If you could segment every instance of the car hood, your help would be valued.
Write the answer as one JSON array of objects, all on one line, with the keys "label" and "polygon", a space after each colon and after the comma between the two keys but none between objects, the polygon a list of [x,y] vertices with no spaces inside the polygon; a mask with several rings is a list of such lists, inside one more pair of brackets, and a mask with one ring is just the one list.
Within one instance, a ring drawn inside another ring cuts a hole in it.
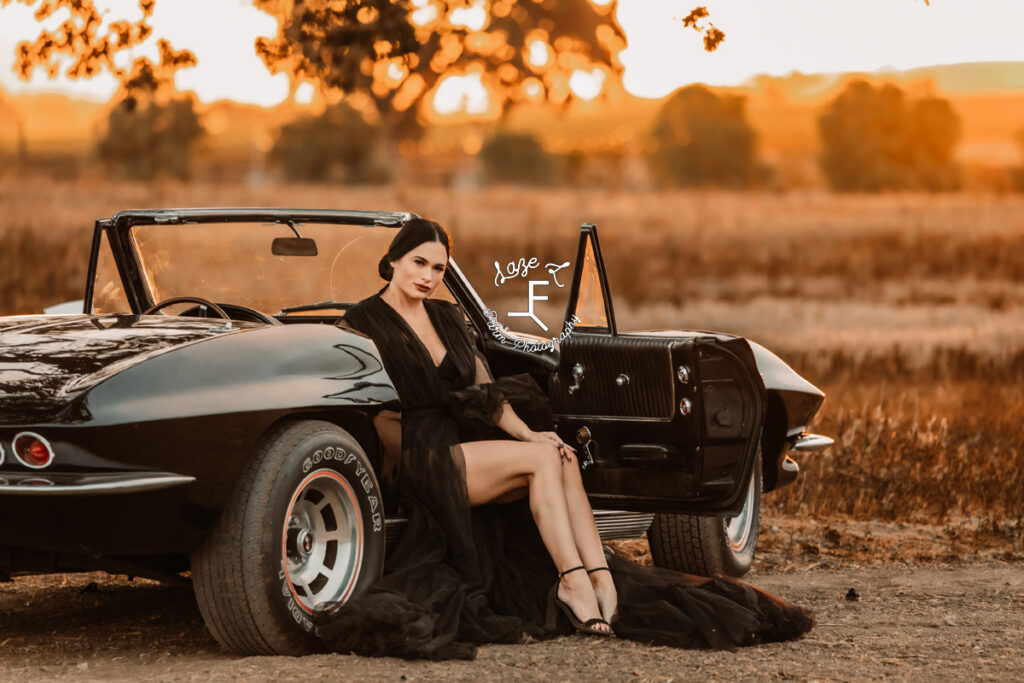
[{"label": "car hood", "polygon": [[87,420],[88,414],[80,399],[93,386],[121,371],[155,356],[183,346],[226,334],[234,334],[262,325],[233,321],[229,328],[223,320],[159,316],[120,315],[28,316],[0,318],[0,424],[14,425]]}]

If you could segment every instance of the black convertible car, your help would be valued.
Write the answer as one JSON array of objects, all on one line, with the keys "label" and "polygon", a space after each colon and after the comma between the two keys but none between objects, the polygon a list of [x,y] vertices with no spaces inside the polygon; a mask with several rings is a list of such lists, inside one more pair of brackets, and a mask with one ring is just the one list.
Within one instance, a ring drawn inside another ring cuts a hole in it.
[{"label": "black convertible car", "polygon": [[[348,598],[380,575],[388,543],[404,525],[392,492],[399,475],[395,444],[400,418],[397,396],[370,339],[335,325],[348,306],[380,289],[374,266],[410,213],[253,209],[130,210],[96,222],[84,298],[73,313],[0,317],[0,519],[0,574],[103,570],[180,581],[189,570],[202,614],[219,642],[238,653],[299,654],[316,648],[310,615],[317,603]],[[721,333],[672,330],[629,332],[618,331],[595,225],[583,224],[568,293],[567,334],[556,344],[502,329],[452,258],[441,295],[460,305],[470,332],[497,375],[530,372],[550,394],[559,435],[576,447],[603,538],[648,536],[656,563],[694,573],[742,575],[749,567],[757,540],[761,494],[793,482],[799,471],[789,452],[823,449],[832,440],[806,432],[824,395],[764,347]]]}]

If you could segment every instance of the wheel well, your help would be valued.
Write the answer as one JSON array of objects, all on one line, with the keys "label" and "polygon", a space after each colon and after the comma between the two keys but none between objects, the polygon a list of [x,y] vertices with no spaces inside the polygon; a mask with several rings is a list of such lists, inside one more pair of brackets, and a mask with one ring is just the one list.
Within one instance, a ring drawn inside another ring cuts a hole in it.
[{"label": "wheel well", "polygon": [[762,452],[763,492],[774,490],[777,485],[779,461],[783,456],[786,432],[787,420],[785,407],[779,393],[769,390],[764,428],[762,434]]},{"label": "wheel well", "polygon": [[283,423],[305,420],[319,420],[331,423],[345,430],[357,440],[364,450],[373,467],[376,474],[380,477],[381,459],[379,439],[371,417],[363,412],[351,410],[332,410],[330,411],[313,411],[287,414],[268,426],[264,434],[268,433]]}]

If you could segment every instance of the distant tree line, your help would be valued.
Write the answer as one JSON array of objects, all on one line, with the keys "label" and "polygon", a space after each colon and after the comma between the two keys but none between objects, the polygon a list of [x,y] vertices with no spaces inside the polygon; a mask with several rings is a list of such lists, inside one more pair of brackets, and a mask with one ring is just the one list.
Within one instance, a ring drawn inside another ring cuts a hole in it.
[{"label": "distant tree line", "polygon": [[[954,190],[960,186],[960,173],[953,154],[962,131],[959,118],[947,100],[935,97],[913,99],[894,85],[875,86],[863,81],[853,81],[825,107],[818,118],[821,152],[819,160],[824,179],[837,191]],[[661,187],[751,187],[770,181],[772,171],[758,158],[756,134],[747,117],[744,96],[717,93],[702,85],[684,87],[667,99],[656,116],[647,138],[645,161],[652,179]],[[206,132],[191,95],[151,95],[124,99],[112,107],[96,149],[98,157],[126,177],[144,179],[162,176],[188,178],[193,156]],[[287,179],[310,182],[374,183],[388,181],[391,176],[374,157],[376,131],[363,112],[344,100],[326,107],[322,113],[304,115],[279,128],[267,160]],[[581,151],[561,155],[547,150],[537,136],[500,127],[483,142],[479,157],[485,181],[546,185],[578,182],[582,168],[598,154]],[[623,164],[624,150],[603,153],[609,168]],[[1024,192],[1024,163],[1010,171],[1014,185]],[[1024,133],[1018,139],[1024,161]]]},{"label": "distant tree line", "polygon": [[[826,107],[817,120],[821,145],[820,167],[829,185],[837,191],[929,190],[944,191],[957,189],[961,181],[953,152],[962,132],[959,118],[947,100],[931,96],[913,100],[894,85],[874,86],[864,81],[853,81]],[[771,170],[759,161],[756,149],[756,135],[746,115],[743,96],[719,94],[702,85],[690,85],[671,95],[657,114],[650,136],[650,150],[646,160],[653,179],[663,187],[712,186],[742,188],[760,184],[769,178]],[[536,140],[528,136],[499,134],[485,145],[483,159],[488,179],[524,182],[547,182],[557,165],[552,154],[545,155]],[[1018,182],[1024,188],[1024,167],[1015,171]],[[1020,140],[1024,154],[1024,131]]]}]

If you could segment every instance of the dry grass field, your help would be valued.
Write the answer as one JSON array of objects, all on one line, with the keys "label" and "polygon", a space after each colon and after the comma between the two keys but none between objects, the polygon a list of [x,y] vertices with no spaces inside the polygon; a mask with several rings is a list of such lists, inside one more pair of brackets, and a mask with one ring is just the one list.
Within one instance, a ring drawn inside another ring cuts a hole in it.
[{"label": "dry grass field", "polygon": [[440,220],[454,235],[454,255],[487,301],[495,260],[534,256],[541,260],[574,258],[579,223],[597,222],[621,329],[715,329],[745,335],[773,349],[829,395],[814,428],[838,439],[832,451],[803,458],[801,481],[767,498],[771,512],[941,523],[968,518],[1024,543],[1024,325],[1024,197],[1008,195],[924,195],[838,196],[823,192],[739,193],[722,191],[658,193],[492,188],[484,190],[392,187],[258,186],[171,183],[110,183],[100,179],[60,183],[45,179],[0,174],[0,314],[38,312],[44,305],[81,297],[92,221],[121,209],[196,206],[274,206],[408,210]]}]

